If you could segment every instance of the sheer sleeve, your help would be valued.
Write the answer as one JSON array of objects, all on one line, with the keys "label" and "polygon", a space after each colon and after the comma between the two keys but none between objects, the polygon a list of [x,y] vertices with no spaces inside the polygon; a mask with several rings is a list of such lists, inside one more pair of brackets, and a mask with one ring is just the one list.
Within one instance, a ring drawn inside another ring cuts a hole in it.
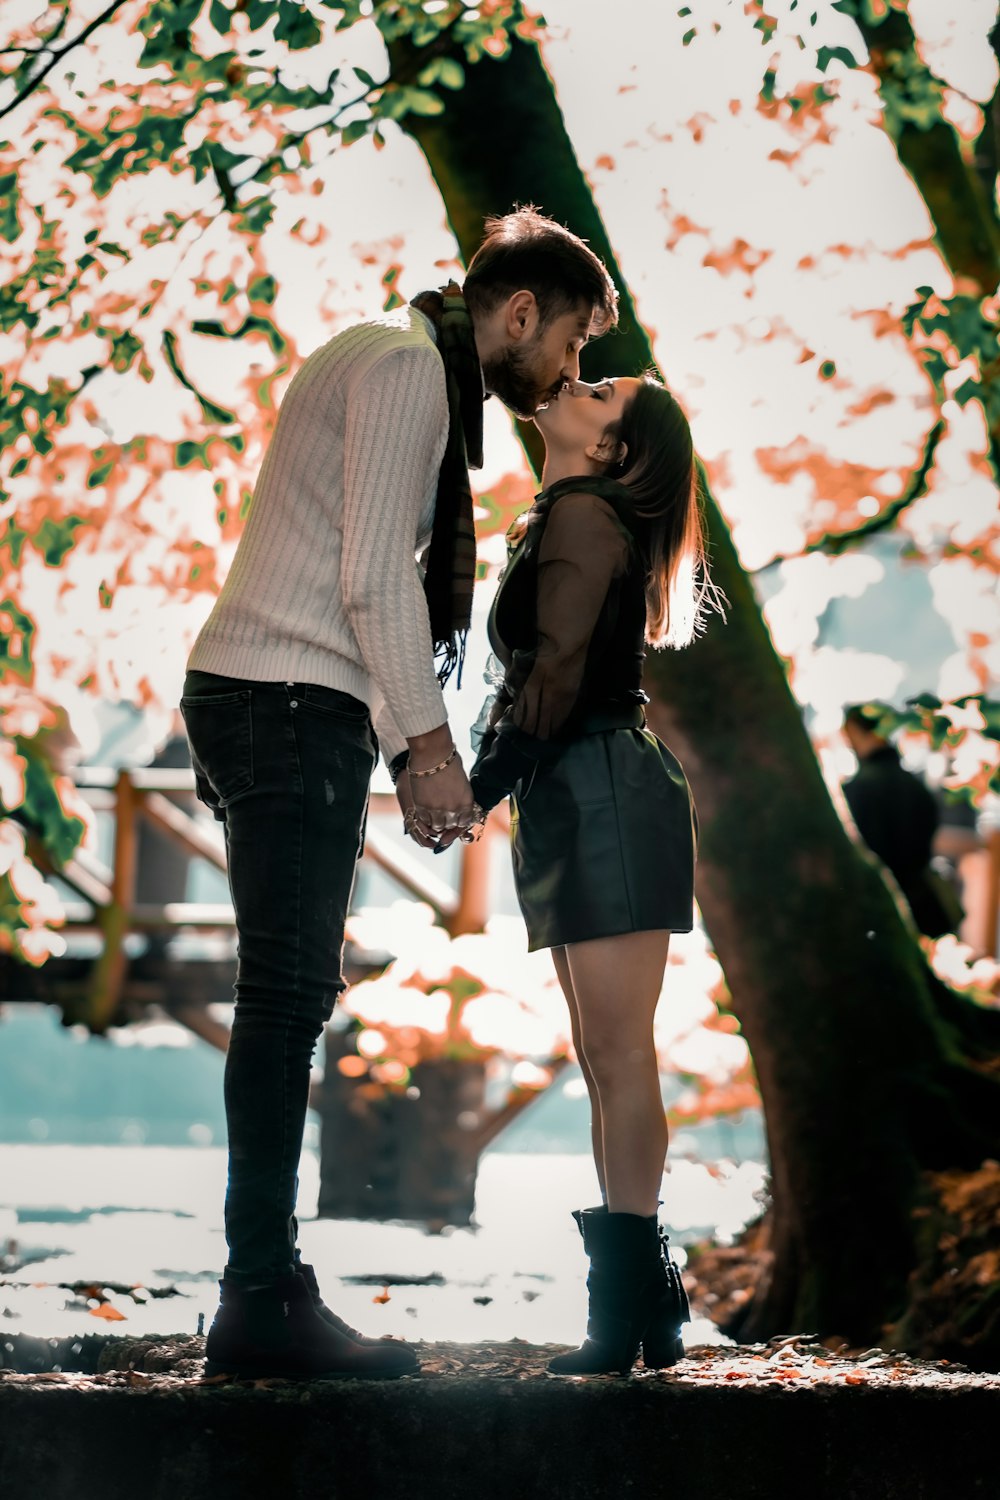
[{"label": "sheer sleeve", "polygon": [[533,648],[515,652],[489,716],[489,725],[471,776],[479,803],[486,808],[501,800],[536,764],[557,759],[573,726],[574,712],[580,703],[589,648],[613,580],[626,570],[631,538],[610,504],[592,493],[565,494],[550,512],[539,548],[536,617],[536,642]]}]

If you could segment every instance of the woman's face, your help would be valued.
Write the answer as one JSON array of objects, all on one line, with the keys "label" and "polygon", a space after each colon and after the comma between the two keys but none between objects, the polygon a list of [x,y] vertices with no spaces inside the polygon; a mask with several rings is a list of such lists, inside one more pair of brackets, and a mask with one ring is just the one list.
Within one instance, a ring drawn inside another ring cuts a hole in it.
[{"label": "woman's face", "polygon": [[576,455],[582,460],[613,461],[617,455],[601,448],[603,436],[609,425],[619,422],[643,381],[635,377],[603,380],[593,385],[578,381],[567,382],[566,387],[535,412],[534,422],[543,435],[548,453],[558,452],[567,456]]}]

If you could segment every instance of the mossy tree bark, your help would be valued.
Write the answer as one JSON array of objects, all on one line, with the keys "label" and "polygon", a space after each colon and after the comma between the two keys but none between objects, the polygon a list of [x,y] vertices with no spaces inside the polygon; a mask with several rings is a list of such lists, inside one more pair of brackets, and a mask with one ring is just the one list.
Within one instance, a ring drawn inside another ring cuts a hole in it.
[{"label": "mossy tree bark", "polygon": [[[992,135],[990,154],[984,139],[980,160],[966,161],[955,129],[939,113],[925,123],[917,105],[921,88],[932,103],[939,86],[921,57],[907,11],[888,7],[885,14],[873,20],[866,5],[860,3],[851,14],[864,39],[885,107],[885,126],[894,143],[900,161],[912,179],[929,211],[940,252],[954,275],[974,279],[985,296],[995,291],[1000,263],[1000,229],[996,209],[996,125],[993,101],[988,107],[984,129]],[[1000,23],[989,39],[996,50],[1000,43]],[[993,176],[989,175],[987,155],[992,154]]]},{"label": "mossy tree bark", "polygon": [[[758,1071],[772,1157],[772,1263],[742,1321],[742,1336],[760,1337],[793,1328],[875,1342],[886,1323],[905,1311],[907,1279],[917,1256],[912,1220],[925,1168],[948,1165],[971,1168],[1000,1151],[1000,1084],[971,1058],[965,1035],[980,1030],[979,1053],[1000,1052],[1000,1021],[937,986],[878,872],[848,841],[831,802],[783,669],[720,512],[709,494],[707,509],[714,575],[730,602],[727,624],[714,621],[705,637],[685,652],[649,656],[647,674],[658,727],[689,770],[702,820],[698,897]],[[541,57],[533,45],[517,40],[505,60],[486,59],[467,71],[467,85],[438,117],[409,117],[405,123],[425,153],[465,258],[479,242],[484,217],[531,201],[587,239],[611,270],[622,294],[621,331],[585,351],[585,366],[594,375],[634,373],[653,358],[586,180],[578,164]]]},{"label": "mossy tree bark", "polygon": [[[883,122],[904,167],[924,201],[932,223],[938,247],[961,292],[983,298],[993,296],[1000,278],[1000,220],[997,209],[997,143],[1000,126],[1000,89],[986,105],[984,127],[968,160],[956,131],[940,112],[943,89],[922,59],[907,11],[889,6],[876,18],[867,4],[855,4],[851,14],[869,50],[871,68],[877,80],[884,108]],[[993,396],[1000,377],[1000,357],[983,362],[981,403],[989,429],[994,475],[1000,483],[1000,405]],[[1000,57],[1000,19],[990,33],[990,45]]]}]

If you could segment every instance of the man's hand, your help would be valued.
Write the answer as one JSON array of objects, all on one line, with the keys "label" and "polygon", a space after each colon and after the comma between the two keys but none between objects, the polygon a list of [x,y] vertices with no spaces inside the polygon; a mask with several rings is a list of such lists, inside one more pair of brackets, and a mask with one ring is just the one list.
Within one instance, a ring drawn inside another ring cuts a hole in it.
[{"label": "man's hand", "polygon": [[449,831],[448,835],[431,835],[415,815],[409,773],[404,769],[398,775],[395,788],[397,798],[404,820],[404,832],[422,847],[434,849],[448,847],[453,840],[453,835],[461,830]]},{"label": "man's hand", "polygon": [[[439,852],[448,847],[466,831],[474,803],[472,791],[459,757],[456,753],[444,769],[429,775],[410,775],[408,771],[400,772],[396,786],[397,796],[409,834],[420,845]],[[454,746],[446,723],[428,734],[410,740],[409,770],[416,772],[429,770],[451,757]]]}]

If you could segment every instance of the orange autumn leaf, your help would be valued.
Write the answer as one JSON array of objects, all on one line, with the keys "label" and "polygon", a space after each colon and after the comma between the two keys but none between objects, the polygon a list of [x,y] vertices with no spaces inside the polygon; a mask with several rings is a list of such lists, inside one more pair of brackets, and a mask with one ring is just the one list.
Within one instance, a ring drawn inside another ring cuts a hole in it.
[{"label": "orange autumn leaf", "polygon": [[126,1321],[126,1316],[108,1303],[103,1303],[98,1306],[88,1309],[90,1315],[109,1321]]}]

